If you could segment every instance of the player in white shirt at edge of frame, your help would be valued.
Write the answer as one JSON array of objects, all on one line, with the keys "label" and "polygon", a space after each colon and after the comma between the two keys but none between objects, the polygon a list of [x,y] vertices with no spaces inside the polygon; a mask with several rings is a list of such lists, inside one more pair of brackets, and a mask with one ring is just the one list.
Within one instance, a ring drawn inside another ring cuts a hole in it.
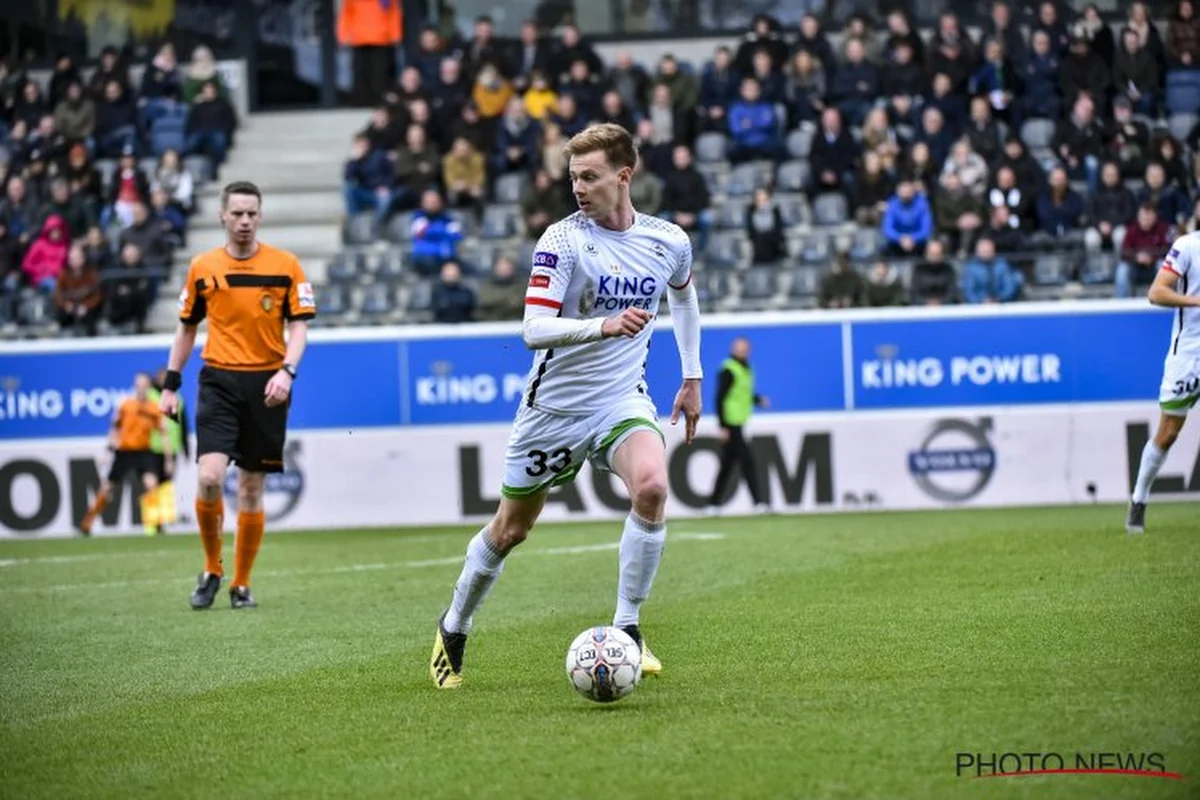
[{"label": "player in white shirt at edge of frame", "polygon": [[1175,309],[1173,329],[1164,367],[1159,399],[1161,415],[1156,435],[1145,445],[1126,520],[1126,532],[1137,534],[1145,533],[1145,514],[1151,488],[1169,450],[1176,440],[1185,423],[1188,411],[1200,401],[1200,233],[1192,233],[1179,238],[1173,244],[1148,292],[1148,300],[1156,305]]},{"label": "player in white shirt at edge of frame", "polygon": [[536,246],[526,299],[522,339],[536,354],[508,443],[502,497],[496,514],[470,542],[451,603],[439,621],[429,670],[436,687],[450,689],[461,686],[464,650],[474,614],[501,573],[506,555],[525,539],[538,518],[550,487],[572,480],[585,460],[622,478],[632,503],[620,541],[617,598],[613,625],[627,632],[640,648],[644,673],[657,674],[663,667],[640,636],[639,608],[649,595],[666,539],[664,512],[668,489],[665,443],[643,374],[655,317],[663,294],[667,295],[684,377],[670,417],[673,425],[683,416],[688,444],[692,441],[701,412],[700,313],[691,273],[692,255],[689,238],[678,226],[635,211],[630,200],[630,182],[638,156],[630,134],[618,125],[598,124],[585,129],[566,144],[572,190],[581,210],[549,227]]}]

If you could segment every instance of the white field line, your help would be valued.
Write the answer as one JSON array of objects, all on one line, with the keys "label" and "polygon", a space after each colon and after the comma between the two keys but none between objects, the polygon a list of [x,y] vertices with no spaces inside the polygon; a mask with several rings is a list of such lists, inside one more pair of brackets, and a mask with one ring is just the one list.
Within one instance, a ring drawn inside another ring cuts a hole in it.
[{"label": "white field line", "polygon": [[[287,577],[321,575],[397,569],[417,569],[431,567],[460,565],[463,560],[462,554],[451,557],[393,562],[381,562],[345,565],[317,569],[265,570],[259,575],[274,577]],[[177,584],[180,578],[156,578],[103,582],[52,584],[8,588],[5,594],[89,590],[120,589],[138,586]],[[615,550],[619,549],[619,541],[599,544],[552,548],[519,552],[513,555],[520,558],[540,556],[578,555]],[[672,541],[711,541],[725,538],[723,533],[680,533],[669,537]]]}]

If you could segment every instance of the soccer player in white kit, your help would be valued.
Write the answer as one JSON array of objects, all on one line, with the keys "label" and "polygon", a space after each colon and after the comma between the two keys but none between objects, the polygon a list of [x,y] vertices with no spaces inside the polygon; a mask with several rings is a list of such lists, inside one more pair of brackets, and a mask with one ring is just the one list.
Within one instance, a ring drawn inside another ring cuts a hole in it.
[{"label": "soccer player in white kit", "polygon": [[689,237],[676,225],[634,211],[628,190],[638,156],[630,134],[617,124],[592,125],[566,143],[570,177],[580,211],[547,228],[536,247],[526,298],[522,339],[536,353],[507,448],[502,500],[493,519],[470,541],[451,604],[440,619],[429,669],[436,687],[447,689],[461,687],[463,656],[473,616],[501,572],[506,555],[526,538],[544,506],[547,490],[574,477],[586,458],[596,468],[615,472],[626,485],[632,506],[620,541],[617,601],[613,622],[639,644],[644,672],[655,674],[663,667],[646,646],[639,627],[639,607],[649,594],[665,542],[664,508],[668,491],[665,445],[643,375],[654,321],[663,294],[667,295],[684,377],[671,414],[672,425],[683,415],[688,443],[692,441],[701,411],[700,325],[698,301],[691,273],[692,255]]},{"label": "soccer player in white kit", "polygon": [[1145,445],[1126,520],[1126,530],[1130,533],[1144,533],[1146,508],[1151,488],[1170,448],[1176,440],[1185,423],[1188,411],[1200,401],[1200,233],[1191,233],[1176,240],[1164,261],[1148,293],[1148,298],[1153,304],[1176,309],[1170,345],[1165,360],[1159,400],[1161,417],[1156,435]]}]

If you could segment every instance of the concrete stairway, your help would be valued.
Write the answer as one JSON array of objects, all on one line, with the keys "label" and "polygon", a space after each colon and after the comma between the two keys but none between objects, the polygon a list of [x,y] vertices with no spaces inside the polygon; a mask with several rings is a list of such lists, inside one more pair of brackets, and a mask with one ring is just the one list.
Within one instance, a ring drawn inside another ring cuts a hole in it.
[{"label": "concrete stairway", "polygon": [[190,221],[187,247],[178,252],[170,281],[161,288],[159,299],[148,320],[151,331],[172,331],[177,319],[177,297],[192,255],[221,245],[226,239],[218,218],[220,188],[232,180],[248,180],[257,184],[264,194],[261,240],[296,253],[313,283],[324,281],[326,264],[341,247],[341,229],[344,213],[340,178],[353,134],[367,125],[367,112],[361,109],[268,113],[251,115],[237,134],[236,145],[221,172],[219,179],[198,190],[198,211]]}]

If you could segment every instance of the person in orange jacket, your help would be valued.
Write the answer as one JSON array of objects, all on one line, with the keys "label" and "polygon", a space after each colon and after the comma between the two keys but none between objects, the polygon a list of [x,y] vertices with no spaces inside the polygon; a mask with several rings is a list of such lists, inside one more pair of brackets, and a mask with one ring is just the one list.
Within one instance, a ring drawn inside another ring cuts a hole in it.
[{"label": "person in orange jacket", "polygon": [[352,48],[353,81],[352,100],[357,105],[370,106],[379,102],[395,78],[396,48],[401,42],[403,33],[402,0],[343,0],[336,30],[340,46]]}]

